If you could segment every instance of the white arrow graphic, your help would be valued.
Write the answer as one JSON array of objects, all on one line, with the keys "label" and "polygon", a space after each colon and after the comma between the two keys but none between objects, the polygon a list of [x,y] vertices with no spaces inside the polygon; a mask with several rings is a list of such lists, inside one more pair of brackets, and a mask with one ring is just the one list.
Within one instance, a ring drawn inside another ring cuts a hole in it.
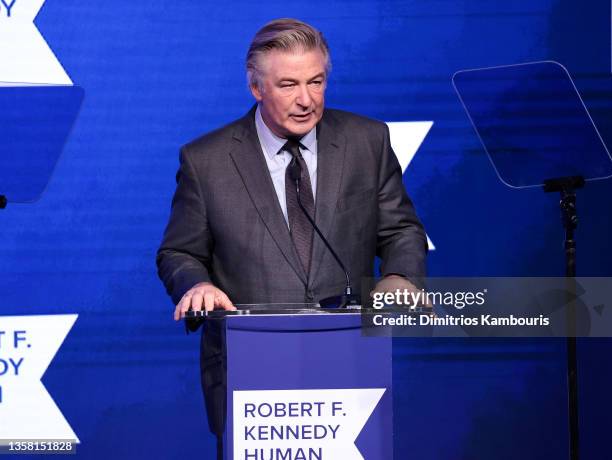
[{"label": "white arrow graphic", "polygon": [[36,439],[79,440],[42,383],[41,378],[78,316],[73,314],[69,315],[12,316],[0,317],[0,422],[0,440]]},{"label": "white arrow graphic", "polygon": [[34,24],[34,20],[45,0],[0,0],[0,81],[2,86],[13,85],[17,84],[21,87],[25,84],[32,85],[50,84],[59,85],[72,85],[71,80]]},{"label": "white arrow graphic", "polygon": [[322,458],[352,460],[362,460],[363,457],[355,445],[355,441],[384,393],[384,388],[365,389],[280,390],[258,391],[233,391],[234,441],[234,459],[239,460],[273,458]]},{"label": "white arrow graphic", "polygon": [[[402,169],[402,173],[404,173],[433,125],[433,121],[421,121],[417,122],[386,122],[389,128],[391,145],[397,157]],[[427,238],[429,250],[435,250],[435,247],[428,235]]]}]

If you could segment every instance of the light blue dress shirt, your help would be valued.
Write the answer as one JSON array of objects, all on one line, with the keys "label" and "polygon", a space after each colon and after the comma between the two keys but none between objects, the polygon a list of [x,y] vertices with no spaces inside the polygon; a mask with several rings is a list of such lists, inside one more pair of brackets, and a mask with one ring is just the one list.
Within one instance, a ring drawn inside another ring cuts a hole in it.
[{"label": "light blue dress shirt", "polygon": [[[259,105],[256,110],[255,121],[258,138],[263,151],[266,162],[275,190],[280,205],[286,222],[288,223],[285,186],[285,175],[286,169],[292,159],[292,155],[286,151],[279,152],[287,140],[276,135],[270,130],[263,120]],[[317,148],[316,127],[303,136],[300,142],[304,148],[299,149],[308,168],[312,187],[313,197],[316,201],[317,165]]]}]

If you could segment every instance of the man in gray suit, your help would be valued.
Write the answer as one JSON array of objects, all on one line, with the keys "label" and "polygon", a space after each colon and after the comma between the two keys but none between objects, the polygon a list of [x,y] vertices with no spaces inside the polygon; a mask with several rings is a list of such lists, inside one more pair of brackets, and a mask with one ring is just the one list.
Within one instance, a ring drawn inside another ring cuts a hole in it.
[{"label": "man in gray suit", "polygon": [[[247,72],[250,88],[258,104],[244,117],[182,147],[176,189],[170,218],[157,259],[159,275],[176,305],[175,320],[181,319],[187,310],[234,309],[233,303],[314,302],[343,292],[345,276],[299,209],[289,169],[298,162],[301,167],[301,200],[346,266],[359,291],[360,278],[372,276],[375,256],[380,256],[383,279],[376,288],[384,291],[414,287],[408,280],[425,276],[426,236],[402,184],[402,172],[390,145],[388,128],[385,124],[343,111],[324,109],[324,97],[330,62],[327,44],[319,31],[300,21],[281,19],[269,23],[256,34],[247,56]],[[220,364],[215,331],[207,331],[203,352],[203,382],[210,415],[212,405],[222,412],[222,393],[213,394],[219,383],[206,372]]]}]

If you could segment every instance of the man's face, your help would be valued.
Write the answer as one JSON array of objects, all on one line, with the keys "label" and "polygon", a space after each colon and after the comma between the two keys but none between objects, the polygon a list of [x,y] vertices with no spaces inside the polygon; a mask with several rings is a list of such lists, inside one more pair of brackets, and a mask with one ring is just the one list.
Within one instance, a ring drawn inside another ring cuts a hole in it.
[{"label": "man's face", "polygon": [[252,93],[260,105],[261,113],[265,123],[278,137],[301,136],[307,133],[318,123],[322,116],[324,105],[324,95],[326,86],[325,57],[319,49],[302,52],[286,52],[273,50],[260,57],[260,86],[251,86]]}]

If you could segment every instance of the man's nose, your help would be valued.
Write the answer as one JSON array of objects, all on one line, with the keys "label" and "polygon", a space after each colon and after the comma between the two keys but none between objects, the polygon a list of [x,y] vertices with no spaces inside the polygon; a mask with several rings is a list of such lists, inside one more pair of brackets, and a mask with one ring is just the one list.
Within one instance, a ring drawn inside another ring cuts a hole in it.
[{"label": "man's nose", "polygon": [[296,103],[301,106],[304,107],[308,107],[311,105],[312,99],[307,85],[300,85],[299,88],[299,92],[297,96]]}]

